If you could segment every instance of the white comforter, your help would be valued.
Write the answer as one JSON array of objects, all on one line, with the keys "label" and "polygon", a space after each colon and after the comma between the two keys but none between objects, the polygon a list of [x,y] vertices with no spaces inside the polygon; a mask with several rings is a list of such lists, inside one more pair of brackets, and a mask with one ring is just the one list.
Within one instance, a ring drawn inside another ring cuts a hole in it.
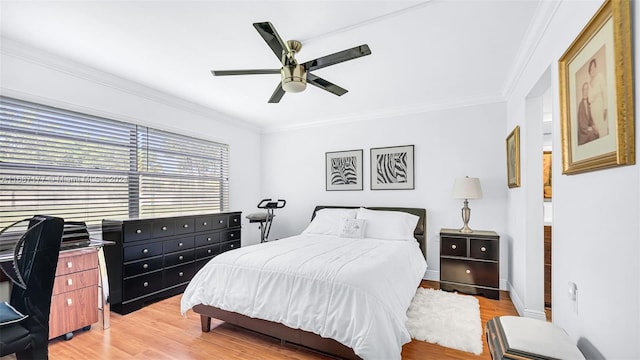
[{"label": "white comforter", "polygon": [[406,312],[426,269],[426,264],[416,240],[398,241],[367,239],[350,239],[324,235],[300,235],[280,240],[241,248],[218,255],[197,273],[187,287],[181,299],[181,310],[183,314],[197,304],[210,305],[256,318],[282,323],[289,327],[309,331],[337,341],[352,348],[356,354],[364,359],[401,359],[401,346],[411,340],[406,327]]}]

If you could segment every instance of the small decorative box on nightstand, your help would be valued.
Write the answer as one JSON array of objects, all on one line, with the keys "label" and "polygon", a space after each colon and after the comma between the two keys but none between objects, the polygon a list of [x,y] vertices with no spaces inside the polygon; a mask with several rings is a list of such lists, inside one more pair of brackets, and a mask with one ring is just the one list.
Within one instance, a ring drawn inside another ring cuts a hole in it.
[{"label": "small decorative box on nightstand", "polygon": [[493,299],[499,299],[499,236],[496,232],[475,230],[471,233],[462,233],[456,229],[441,229],[440,236],[440,289],[448,291],[456,291],[464,293],[481,295]]}]

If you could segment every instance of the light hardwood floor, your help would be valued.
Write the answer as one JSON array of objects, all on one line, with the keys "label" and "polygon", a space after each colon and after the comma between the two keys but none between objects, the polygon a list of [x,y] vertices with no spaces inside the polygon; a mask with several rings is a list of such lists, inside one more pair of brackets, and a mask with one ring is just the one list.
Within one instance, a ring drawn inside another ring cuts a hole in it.
[{"label": "light hardwood floor", "polygon": [[[181,316],[179,308],[180,295],[150,305],[125,316],[111,313],[111,327],[104,331],[97,324],[88,332],[78,331],[69,342],[59,338],[51,341],[49,348],[50,359],[147,359],[151,360],[174,359],[230,359],[234,360],[273,359],[328,359],[328,357],[294,345],[283,345],[277,340],[213,320],[211,333],[201,333],[199,316],[190,310],[186,317]],[[480,356],[447,348],[421,341],[414,340],[403,347],[402,359],[491,359],[485,339],[483,334],[484,349]],[[500,301],[479,297],[483,330],[486,322],[495,316],[506,315],[518,315],[507,293],[502,291]],[[439,288],[438,282],[423,281],[422,287]]]}]

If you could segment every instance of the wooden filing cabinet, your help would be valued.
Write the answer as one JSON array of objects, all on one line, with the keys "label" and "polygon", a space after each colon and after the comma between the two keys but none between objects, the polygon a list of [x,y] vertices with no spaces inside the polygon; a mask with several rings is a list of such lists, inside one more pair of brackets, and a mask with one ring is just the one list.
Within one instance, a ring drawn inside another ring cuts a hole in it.
[{"label": "wooden filing cabinet", "polygon": [[469,294],[476,294],[495,299],[499,299],[499,235],[492,231],[483,231],[475,230],[471,233],[462,233],[456,229],[441,229],[440,236],[440,288],[447,291],[456,291]]},{"label": "wooden filing cabinet", "polygon": [[70,340],[74,331],[82,328],[87,329],[93,324],[98,322],[98,281],[99,277],[98,262],[98,250],[94,248],[81,248],[60,252],[54,284],[51,303],[49,329],[49,340],[64,335]]}]

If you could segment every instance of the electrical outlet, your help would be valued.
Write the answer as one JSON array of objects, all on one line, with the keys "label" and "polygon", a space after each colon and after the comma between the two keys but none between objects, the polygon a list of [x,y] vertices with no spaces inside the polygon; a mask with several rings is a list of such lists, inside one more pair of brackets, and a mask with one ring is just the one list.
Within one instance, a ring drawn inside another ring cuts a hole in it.
[{"label": "electrical outlet", "polygon": [[573,305],[573,309],[576,314],[578,314],[578,290],[577,285],[573,282],[569,282],[568,285],[568,296],[571,301],[572,299]]}]

